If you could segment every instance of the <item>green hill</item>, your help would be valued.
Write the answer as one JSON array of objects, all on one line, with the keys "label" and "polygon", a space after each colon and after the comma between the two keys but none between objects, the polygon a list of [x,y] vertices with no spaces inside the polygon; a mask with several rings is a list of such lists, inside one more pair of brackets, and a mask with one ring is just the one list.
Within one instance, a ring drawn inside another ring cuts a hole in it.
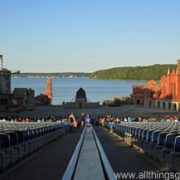
[{"label": "green hill", "polygon": [[176,65],[172,64],[168,64],[164,65],[156,64],[157,65],[145,66],[127,67],[120,67],[103,70],[97,71],[91,74],[90,78],[95,79],[114,80],[152,80],[150,79],[156,80],[160,80],[160,79],[162,76],[167,74],[167,71],[169,67],[171,70],[176,68]]}]

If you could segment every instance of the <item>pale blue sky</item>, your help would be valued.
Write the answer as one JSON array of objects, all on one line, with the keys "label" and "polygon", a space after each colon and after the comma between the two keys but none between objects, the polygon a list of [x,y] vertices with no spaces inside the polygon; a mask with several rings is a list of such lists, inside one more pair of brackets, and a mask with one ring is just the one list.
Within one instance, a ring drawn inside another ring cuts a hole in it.
[{"label": "pale blue sky", "polygon": [[129,66],[174,63],[180,58],[180,0],[28,0],[0,0],[0,54],[4,55],[5,62],[4,63],[7,68],[18,70],[25,72],[65,72],[72,71],[91,72],[96,70],[120,66]]}]

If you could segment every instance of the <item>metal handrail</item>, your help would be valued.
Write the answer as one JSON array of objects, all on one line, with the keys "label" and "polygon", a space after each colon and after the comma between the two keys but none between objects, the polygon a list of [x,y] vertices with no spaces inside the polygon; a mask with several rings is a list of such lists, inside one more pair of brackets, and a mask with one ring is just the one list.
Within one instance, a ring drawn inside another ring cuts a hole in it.
[{"label": "metal handrail", "polygon": [[86,125],[82,133],[77,145],[70,161],[62,178],[62,180],[71,180],[74,174],[74,170],[75,171],[79,156],[83,142],[85,136],[86,128],[87,128]]},{"label": "metal handrail", "polygon": [[96,143],[97,147],[99,151],[100,157],[102,161],[102,164],[103,166],[108,179],[112,180],[116,180],[114,171],[113,170],[106,155],[100,142],[95,131],[94,130],[92,126],[92,129]]}]

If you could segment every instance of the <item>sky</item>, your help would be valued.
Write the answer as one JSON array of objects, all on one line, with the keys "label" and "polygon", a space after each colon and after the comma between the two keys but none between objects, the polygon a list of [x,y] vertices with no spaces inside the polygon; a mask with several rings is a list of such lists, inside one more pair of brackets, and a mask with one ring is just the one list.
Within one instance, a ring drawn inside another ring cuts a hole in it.
[{"label": "sky", "polygon": [[27,1],[23,0],[0,0],[0,54],[4,54],[4,66],[9,69],[14,70],[19,70],[22,72],[91,72],[102,69],[125,66],[136,66],[158,64],[175,64],[177,59],[180,59],[180,0],[84,0],[31,0]]}]

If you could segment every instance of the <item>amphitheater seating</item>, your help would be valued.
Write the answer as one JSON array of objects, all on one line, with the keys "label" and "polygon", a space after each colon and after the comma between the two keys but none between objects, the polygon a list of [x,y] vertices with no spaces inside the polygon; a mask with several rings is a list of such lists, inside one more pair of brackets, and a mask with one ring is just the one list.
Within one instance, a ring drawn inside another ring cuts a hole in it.
[{"label": "amphitheater seating", "polygon": [[175,140],[174,151],[180,153],[180,136],[177,136]]},{"label": "amphitheater seating", "polygon": [[[156,160],[167,165],[172,168],[177,170],[180,171],[180,123],[176,122],[123,122],[115,125],[113,131],[117,134],[125,139],[130,137],[131,141],[130,142],[132,146],[133,146],[140,149],[138,150],[141,150],[146,154]],[[105,125],[106,128],[110,127],[110,123]]]},{"label": "amphitheater seating", "polygon": [[175,138],[175,142],[173,151],[171,153],[172,159],[172,163],[173,169],[177,170],[177,172],[180,168],[180,136],[178,136]]},{"label": "amphitheater seating", "polygon": [[63,135],[64,133],[69,131],[69,125],[68,123],[50,122],[34,122],[22,123],[14,122],[16,123],[6,122],[0,122],[0,171],[2,171],[7,168],[11,166],[22,159],[36,151],[37,151],[43,146],[59,136]]}]

